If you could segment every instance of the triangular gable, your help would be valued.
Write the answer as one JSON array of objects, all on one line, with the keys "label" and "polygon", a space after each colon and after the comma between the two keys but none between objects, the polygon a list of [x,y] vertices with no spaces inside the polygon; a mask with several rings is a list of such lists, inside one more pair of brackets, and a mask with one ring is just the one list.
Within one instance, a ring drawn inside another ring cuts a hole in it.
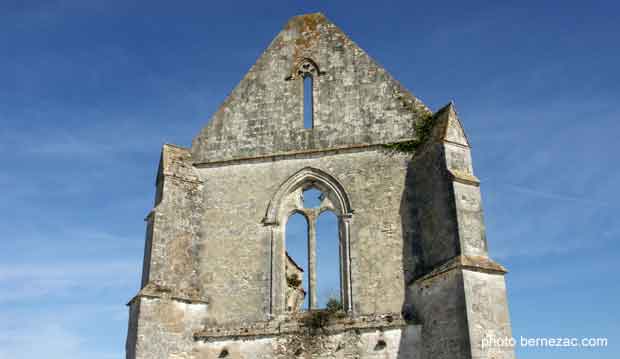
[{"label": "triangular gable", "polygon": [[[193,141],[192,156],[195,163],[216,162],[234,159],[259,157],[294,152],[301,152],[395,142],[414,138],[413,121],[429,109],[406,90],[337,27],[322,14],[309,14],[292,18],[277,36],[213,116],[208,124]],[[300,74],[302,64],[311,65],[314,85],[313,96],[314,127],[310,130],[303,127],[303,78]]]},{"label": "triangular gable", "polygon": [[434,134],[435,140],[441,141],[445,141],[468,147],[470,147],[469,142],[466,135],[453,103],[451,102],[439,110],[438,110],[434,117],[437,122],[434,128]]}]

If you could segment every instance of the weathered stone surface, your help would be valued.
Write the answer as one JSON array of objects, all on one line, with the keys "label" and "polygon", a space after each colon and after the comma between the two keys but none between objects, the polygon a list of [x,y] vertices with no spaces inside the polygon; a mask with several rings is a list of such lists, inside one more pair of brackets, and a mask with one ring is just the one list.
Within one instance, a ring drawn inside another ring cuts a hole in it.
[{"label": "weathered stone surface", "polygon": [[[482,337],[511,335],[503,276],[505,269],[488,258],[478,178],[474,176],[469,141],[451,103],[430,117],[429,110],[320,13],[292,18],[193,142],[192,148],[164,145],[157,178],[155,206],[147,218],[147,233],[141,291],[130,302],[130,319],[126,346],[128,359],[277,358],[412,358],[419,359],[488,358],[513,359],[513,350],[481,347]],[[287,258],[285,229],[289,215],[299,212],[309,220],[309,295],[312,309],[316,308],[316,269],[313,242],[314,220],[323,209],[333,211],[338,219],[340,266],[340,310],[291,310],[299,304],[287,282],[287,272],[301,274]],[[393,153],[383,145],[422,137],[414,123],[433,121],[428,137],[413,153]],[[313,128],[303,126],[303,76],[313,76]],[[319,207],[303,208],[301,192],[312,187],[324,193]]]},{"label": "weathered stone surface", "polygon": [[[308,167],[331,173],[346,188],[354,213],[351,220],[351,270],[355,311],[362,314],[378,312],[400,312],[404,293],[403,254],[400,218],[402,204],[407,160],[403,155],[388,157],[381,149],[359,152],[296,158],[279,161],[265,161],[248,166],[241,164],[197,169],[206,182],[204,224],[205,239],[200,253],[202,284],[209,295],[213,318],[216,322],[243,320],[249,317],[259,320],[265,320],[270,312],[270,282],[271,264],[270,255],[272,230],[283,234],[285,223],[275,226],[265,226],[262,221],[269,203],[281,184],[300,169]],[[282,252],[285,243],[277,242],[275,252]]]},{"label": "weathered stone surface", "polygon": [[507,303],[505,282],[503,276],[498,274],[493,274],[472,270],[464,270],[463,274],[467,309],[467,316],[469,323],[469,332],[472,358],[485,358],[508,359],[514,358],[513,348],[505,346],[496,346],[486,347],[482,346],[483,340],[491,338],[500,339],[511,338],[512,334]]},{"label": "weathered stone surface", "polygon": [[[357,145],[379,144],[412,138],[412,122],[419,114],[411,108],[429,111],[426,107],[406,90],[337,27],[321,14],[310,14],[293,18],[277,36],[193,142],[192,155],[198,163],[259,156],[295,151],[319,150]],[[310,59],[318,65],[320,73],[314,76],[314,129],[303,129],[303,82],[298,78],[288,79],[296,74],[297,65],[305,59]]]}]

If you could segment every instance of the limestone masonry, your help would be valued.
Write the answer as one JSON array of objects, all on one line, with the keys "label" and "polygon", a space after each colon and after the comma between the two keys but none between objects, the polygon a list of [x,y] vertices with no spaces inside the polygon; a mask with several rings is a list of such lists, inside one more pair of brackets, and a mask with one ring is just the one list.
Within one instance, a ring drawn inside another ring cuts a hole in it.
[{"label": "limestone masonry", "polygon": [[[442,359],[473,358],[514,359],[513,348],[481,346],[483,337],[505,338],[511,335],[503,267],[488,257],[478,178],[473,173],[469,143],[452,103],[433,113],[321,13],[292,17],[194,140],[190,149],[164,144],[157,176],[155,206],[147,217],[147,232],[141,290],[129,303],[130,315],[126,351],[127,359],[294,358],[389,358]],[[316,216],[330,210],[338,217],[338,235],[340,292],[326,308],[322,307],[317,294]],[[307,263],[297,264],[288,254],[285,241],[287,219],[296,212],[308,218]],[[304,208],[303,193],[312,187],[322,193],[319,207]],[[402,152],[396,144],[413,145],[414,150]],[[304,91],[304,82],[310,80],[311,91]],[[312,124],[303,123],[309,112]]]}]

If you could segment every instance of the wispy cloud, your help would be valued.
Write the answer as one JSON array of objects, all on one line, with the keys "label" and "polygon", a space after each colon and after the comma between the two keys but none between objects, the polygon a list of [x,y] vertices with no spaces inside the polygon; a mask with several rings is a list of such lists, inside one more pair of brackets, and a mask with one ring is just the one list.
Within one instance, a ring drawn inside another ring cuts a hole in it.
[{"label": "wispy cloud", "polygon": [[593,252],[609,250],[618,236],[619,224],[611,213],[617,212],[620,196],[615,188],[620,178],[620,171],[608,165],[614,161],[614,134],[618,125],[615,119],[619,114],[604,95],[598,98],[580,98],[571,93],[568,97],[552,96],[548,102],[537,101],[532,107],[523,108],[519,105],[500,107],[481,107],[476,114],[471,114],[474,164],[477,173],[481,180],[491,256],[502,259],[554,256],[562,258],[581,252]]},{"label": "wispy cloud", "polygon": [[576,262],[540,260],[536,261],[526,261],[531,265],[527,266],[519,266],[518,270],[509,272],[508,281],[511,291],[515,290],[524,294],[533,290],[540,290],[546,288],[569,288],[573,287],[575,283],[594,282],[598,281],[604,282],[604,274],[614,270],[614,260],[610,254],[600,254],[601,260],[587,265],[576,265]]},{"label": "wispy cloud", "polygon": [[[102,349],[100,343],[88,341],[78,327],[65,319],[61,312],[57,315],[31,316],[26,313],[17,316],[0,313],[0,359],[24,359],[41,358],[56,359],[79,358],[106,359],[117,359],[123,357],[120,343],[114,347],[119,348],[118,352],[112,352],[110,348]],[[73,314],[82,315],[82,320],[93,315],[87,310]]]},{"label": "wispy cloud", "polygon": [[517,185],[505,184],[501,186],[507,190],[514,192],[547,199],[565,201],[576,202],[584,204],[588,204],[600,206],[610,206],[614,204],[608,202],[602,201],[593,200],[583,196],[579,196],[562,193],[555,192],[536,189]]},{"label": "wispy cloud", "polygon": [[540,257],[554,255],[567,255],[587,251],[592,252],[603,251],[613,245],[618,238],[620,226],[609,209],[614,207],[609,204],[577,197],[543,191],[509,187],[498,186],[486,191],[485,216],[491,254],[497,258],[513,258]]},{"label": "wispy cloud", "polygon": [[[83,125],[72,130],[64,130],[60,128],[40,130],[21,129],[8,129],[0,135],[0,142],[7,147],[11,147],[13,152],[17,154],[52,158],[62,156],[71,156],[75,159],[86,157],[91,160],[117,154],[131,155],[137,153],[151,153],[155,146],[155,150],[161,141],[156,134],[138,126],[125,126],[126,128],[116,130],[98,126],[87,126]],[[137,132],[141,132],[140,136],[133,136]]]},{"label": "wispy cloud", "polygon": [[48,263],[44,264],[26,263],[20,265],[0,266],[0,289],[3,293],[0,297],[0,303],[7,303],[19,301],[59,298],[65,298],[75,296],[83,296],[89,293],[94,293],[112,289],[119,289],[132,290],[137,283],[136,273],[140,270],[136,262],[102,263],[92,262],[74,263],[69,264],[61,263]]}]

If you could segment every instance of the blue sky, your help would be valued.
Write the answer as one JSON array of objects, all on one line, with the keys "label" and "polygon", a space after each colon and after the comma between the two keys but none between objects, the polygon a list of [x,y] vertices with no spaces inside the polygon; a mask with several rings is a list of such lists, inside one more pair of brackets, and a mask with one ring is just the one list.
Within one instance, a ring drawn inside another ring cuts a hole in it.
[{"label": "blue sky", "polygon": [[145,225],[142,220],[152,206],[156,168],[162,143],[187,145],[288,19],[299,13],[322,11],[433,110],[454,99],[472,144],[475,168],[482,187],[491,256],[509,268],[507,280],[514,335],[532,337],[609,337],[609,347],[596,349],[518,349],[519,358],[618,358],[620,350],[619,282],[616,277],[620,235],[617,143],[620,113],[617,104],[620,93],[620,5],[614,1],[471,1],[467,2],[375,1],[184,1],[86,1],[82,0],[18,1],[0,0],[0,185],[3,190],[0,203],[0,358],[122,358],[128,312],[123,304],[136,293],[139,283]]}]

